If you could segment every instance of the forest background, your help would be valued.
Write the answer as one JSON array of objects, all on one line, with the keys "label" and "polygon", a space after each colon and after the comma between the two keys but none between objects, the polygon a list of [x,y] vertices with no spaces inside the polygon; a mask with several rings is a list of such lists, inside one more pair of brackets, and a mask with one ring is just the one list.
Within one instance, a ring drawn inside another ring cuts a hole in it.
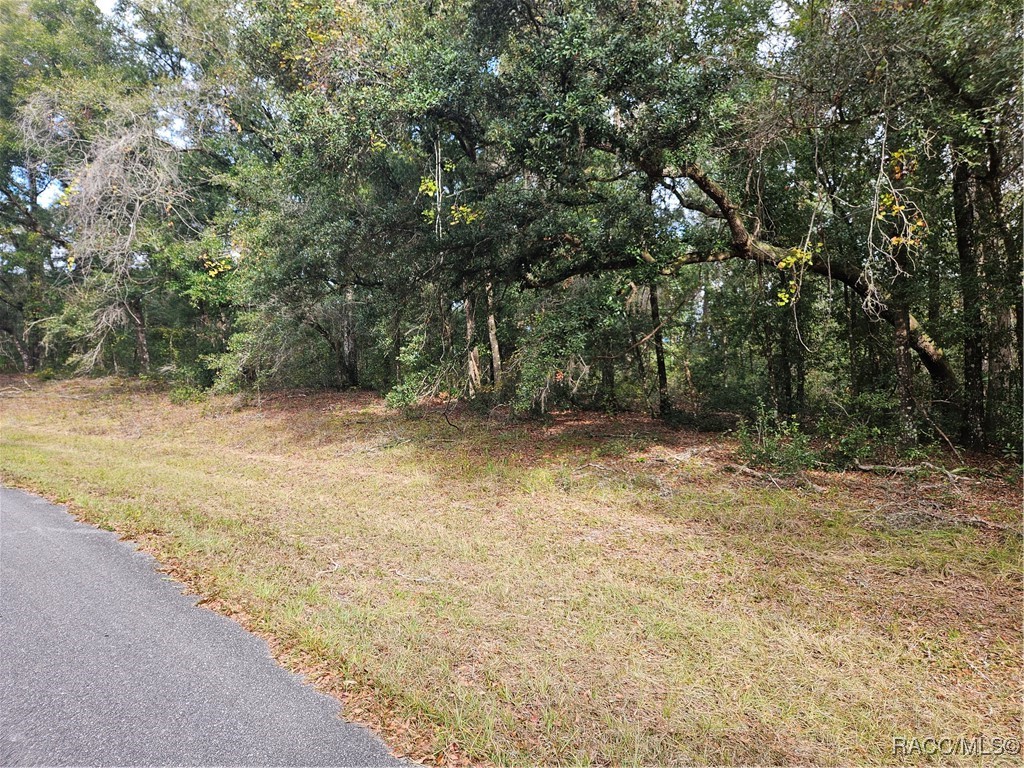
[{"label": "forest background", "polygon": [[678,424],[720,429],[743,419],[760,439],[814,433],[838,465],[862,459],[883,444],[913,452],[921,442],[1019,453],[1021,414],[1021,16],[1014,4],[993,0],[806,0],[382,1],[142,0],[100,10],[88,0],[1,0],[0,9],[0,347],[6,367],[51,376],[114,372],[166,379],[180,400],[215,391],[361,387],[380,391],[397,407],[435,396],[525,414],[565,408],[642,411]]}]

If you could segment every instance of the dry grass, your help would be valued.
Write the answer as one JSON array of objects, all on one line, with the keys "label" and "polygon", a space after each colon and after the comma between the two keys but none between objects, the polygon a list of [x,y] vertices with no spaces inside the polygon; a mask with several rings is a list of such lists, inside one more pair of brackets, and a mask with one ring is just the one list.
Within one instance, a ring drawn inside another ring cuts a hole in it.
[{"label": "dry grass", "polygon": [[227,398],[173,406],[165,394],[114,380],[23,385],[19,379],[0,383],[0,468],[6,481],[70,502],[79,516],[137,540],[213,605],[270,638],[279,656],[346,701],[346,715],[377,726],[397,750],[434,761],[515,764],[788,763],[889,764],[893,737],[1020,735],[1021,608],[1020,537],[1011,532],[958,525],[954,518],[977,517],[1004,526],[1019,526],[1020,489],[988,474],[960,479],[815,474],[808,488],[785,489],[721,471],[735,447],[720,436],[667,431],[640,418],[560,417],[545,427],[460,415],[458,431],[429,409],[415,418],[392,412],[368,395],[290,396],[243,408]]}]

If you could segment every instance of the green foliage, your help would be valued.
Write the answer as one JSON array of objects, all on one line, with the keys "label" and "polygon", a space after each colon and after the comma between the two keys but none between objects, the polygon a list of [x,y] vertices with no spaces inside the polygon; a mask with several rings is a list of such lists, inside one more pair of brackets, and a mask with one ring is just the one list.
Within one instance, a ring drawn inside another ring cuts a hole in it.
[{"label": "green foliage", "polygon": [[1018,402],[1005,407],[1001,412],[1001,418],[1006,420],[1000,422],[995,431],[995,444],[998,448],[1002,457],[1019,465],[1024,451],[1022,431],[1022,424],[1024,424],[1024,412],[1022,412],[1022,403]]},{"label": "green foliage", "polygon": [[863,393],[842,403],[836,403],[833,399],[828,411],[816,423],[816,433],[823,441],[822,458],[825,463],[839,470],[850,468],[858,463],[881,457],[884,451],[897,444],[897,436],[894,429],[895,419],[894,415],[898,405],[889,393]]},{"label": "green foliage", "polygon": [[402,346],[397,358],[397,367],[400,373],[398,382],[386,393],[385,400],[388,406],[394,408],[407,408],[414,405],[425,395],[433,393],[442,375],[441,367],[430,353],[426,335],[421,331],[410,336]]},{"label": "green foliage", "polygon": [[803,432],[796,421],[782,419],[759,403],[753,420],[742,420],[735,433],[740,445],[739,452],[744,461],[756,467],[760,467],[782,475],[790,475],[815,466],[818,462],[817,453],[812,449],[809,436]]},{"label": "green foliage", "polygon": [[[623,336],[623,325],[627,320],[614,296],[609,294],[607,284],[599,280],[579,280],[568,290],[551,296],[521,321],[522,333],[519,349],[510,366],[516,382],[515,393],[511,403],[513,411],[543,413],[550,410],[586,404],[606,407],[608,400],[601,402],[595,368],[601,356],[614,354],[611,342],[618,336]],[[613,392],[604,395],[615,397]]]},{"label": "green foliage", "polygon": [[308,330],[288,317],[261,312],[252,312],[241,315],[237,320],[238,330],[228,341],[226,352],[208,357],[209,366],[216,374],[214,389],[219,392],[235,392],[252,389],[257,390],[296,387],[322,388],[331,384],[332,374],[323,342]]},{"label": "green foliage", "polygon": [[[879,444],[947,433],[1006,446],[1019,438],[1021,251],[1019,26],[1010,5],[992,0],[833,0],[793,4],[784,15],[769,1],[675,3],[539,2],[351,3],[124,3],[106,18],[87,0],[0,0],[0,355],[6,367],[161,373],[176,386],[228,390],[274,387],[371,387],[398,408],[443,392],[527,414],[565,407],[647,411],[681,423],[722,426],[754,413],[741,431],[751,456],[774,466],[799,466],[807,449],[793,419],[768,423],[764,407],[818,423],[828,463],[841,467],[871,455]],[[896,349],[894,326],[909,322],[908,351]],[[660,296],[660,323],[652,318],[651,286]],[[951,363],[969,387],[956,390]]]},{"label": "green foliage", "polygon": [[385,394],[385,402],[388,407],[397,409],[410,407],[416,404],[420,398],[420,388],[415,381],[405,380],[395,386]]},{"label": "green foliage", "polygon": [[200,402],[206,399],[207,395],[207,390],[186,384],[182,384],[172,388],[169,393],[169,398],[171,402],[177,405]]},{"label": "green foliage", "polygon": [[864,424],[850,424],[840,432],[829,434],[829,448],[827,452],[827,461],[837,469],[846,469],[868,459],[877,451],[877,446],[881,443],[882,431],[877,427],[871,427]]}]

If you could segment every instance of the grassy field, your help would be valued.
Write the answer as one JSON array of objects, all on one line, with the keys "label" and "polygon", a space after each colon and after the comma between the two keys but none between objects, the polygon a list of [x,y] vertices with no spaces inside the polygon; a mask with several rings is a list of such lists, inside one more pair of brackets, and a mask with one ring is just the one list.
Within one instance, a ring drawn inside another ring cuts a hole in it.
[{"label": "grassy field", "polygon": [[893,477],[815,472],[793,487],[727,471],[736,445],[719,435],[669,431],[639,417],[561,416],[546,424],[520,424],[457,413],[451,428],[438,410],[402,415],[368,394],[292,394],[245,405],[226,397],[175,406],[164,392],[114,380],[39,383],[10,377],[0,384],[0,470],[5,484],[28,488],[69,503],[77,516],[135,540],[212,606],[268,638],[280,659],[344,701],[346,716],[376,728],[396,750],[427,762],[519,764],[893,764],[893,737],[1020,736],[1021,557],[1019,484],[998,467],[967,472],[954,481],[939,473]]}]

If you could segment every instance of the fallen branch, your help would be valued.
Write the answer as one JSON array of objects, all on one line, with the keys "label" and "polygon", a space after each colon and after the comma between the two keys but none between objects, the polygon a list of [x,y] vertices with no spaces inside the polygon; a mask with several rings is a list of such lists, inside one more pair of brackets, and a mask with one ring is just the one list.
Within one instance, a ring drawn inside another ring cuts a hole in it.
[{"label": "fallen branch", "polygon": [[939,512],[920,508],[915,508],[899,514],[909,516],[918,515],[949,524],[957,524],[987,530],[1013,533],[1019,536],[1024,535],[1020,529],[1016,527],[994,523],[977,516],[967,517],[943,515]]},{"label": "fallen branch", "polygon": [[339,562],[335,560],[331,560],[332,564],[332,567],[328,569],[322,570],[316,573],[314,579],[323,575],[335,572],[341,567]]},{"label": "fallen branch", "polygon": [[774,476],[768,473],[755,470],[746,465],[726,464],[722,466],[724,470],[753,477],[758,479],[771,481],[776,487],[782,490],[782,487]]},{"label": "fallen branch", "polygon": [[695,448],[685,448],[682,452],[671,455],[667,457],[653,457],[646,460],[654,463],[677,464],[694,459],[708,452],[710,448],[704,447],[697,447]]},{"label": "fallen branch", "polygon": [[[729,463],[722,466],[722,470],[750,476],[762,480],[768,480],[781,490],[786,489],[778,482],[779,478],[769,473],[755,470],[746,465],[738,465]],[[787,483],[787,488],[791,489],[795,486],[813,491],[817,493],[827,493],[827,488],[818,485],[812,481],[801,471],[792,475],[786,475],[781,478]]]},{"label": "fallen branch", "polygon": [[955,482],[960,479],[955,473],[965,471],[965,469],[961,468],[951,471],[930,462],[922,462],[916,465],[904,466],[878,465],[868,465],[856,463],[855,468],[860,471],[867,472],[881,472],[893,474],[908,474],[920,471],[923,469],[929,469],[946,475],[951,481]]},{"label": "fallen branch", "polygon": [[448,425],[452,428],[456,429],[461,432],[464,432],[464,428],[459,425],[452,422],[449,416],[449,414],[457,404],[458,400],[454,398],[450,398],[446,404],[443,412],[443,416]]},{"label": "fallen branch", "polygon": [[950,519],[954,522],[962,524],[971,527],[997,531],[1014,533],[1018,536],[1024,535],[1019,528],[1011,526],[993,523],[976,516],[968,518],[956,517]]},{"label": "fallen branch", "polygon": [[752,469],[746,465],[739,465],[728,463],[721,467],[725,471],[748,475],[761,479],[772,476],[769,474]]}]

